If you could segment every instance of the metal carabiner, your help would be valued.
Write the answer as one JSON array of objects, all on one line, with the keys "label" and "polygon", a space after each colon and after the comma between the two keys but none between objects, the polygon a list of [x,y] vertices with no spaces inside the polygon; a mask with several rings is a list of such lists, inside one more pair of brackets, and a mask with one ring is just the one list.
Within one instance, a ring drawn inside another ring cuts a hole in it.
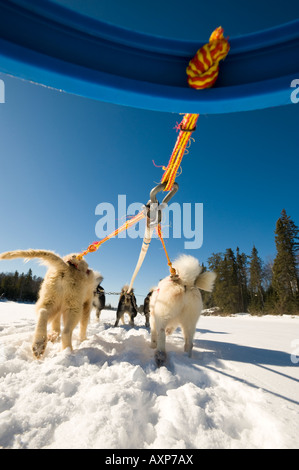
[{"label": "metal carabiner", "polygon": [[[151,203],[155,203],[159,204],[159,203],[156,197],[157,194],[165,189],[166,185],[166,183],[161,183],[159,184],[151,190],[150,195],[150,199]],[[172,188],[163,199],[161,204],[167,204],[177,191],[179,187],[178,185],[179,184],[175,182]]]},{"label": "metal carabiner", "polygon": [[178,183],[174,183],[172,188],[167,194],[164,198],[160,204],[157,198],[157,194],[165,189],[167,183],[160,183],[150,191],[150,199],[146,205],[147,213],[147,222],[150,227],[154,227],[161,223],[162,217],[162,211],[177,191],[179,187]]}]

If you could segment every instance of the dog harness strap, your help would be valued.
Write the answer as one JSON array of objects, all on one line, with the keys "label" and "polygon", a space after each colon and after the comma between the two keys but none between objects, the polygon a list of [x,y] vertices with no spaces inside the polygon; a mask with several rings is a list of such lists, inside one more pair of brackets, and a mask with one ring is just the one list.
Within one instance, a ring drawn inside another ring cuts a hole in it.
[{"label": "dog harness strap", "polygon": [[170,273],[171,277],[176,276],[176,271],[172,266],[172,264],[168,255],[168,253],[166,249],[165,243],[162,234],[161,225],[159,224],[156,229],[161,242],[164,249],[165,254],[168,262],[168,265],[170,269]]}]

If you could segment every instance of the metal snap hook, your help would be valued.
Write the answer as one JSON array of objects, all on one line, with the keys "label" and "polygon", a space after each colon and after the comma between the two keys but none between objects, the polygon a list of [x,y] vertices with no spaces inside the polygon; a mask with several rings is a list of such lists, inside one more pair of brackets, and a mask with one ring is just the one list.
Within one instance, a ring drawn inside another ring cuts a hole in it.
[{"label": "metal snap hook", "polygon": [[[150,202],[153,203],[159,204],[159,203],[156,197],[157,194],[165,189],[166,185],[166,183],[161,183],[159,184],[151,190],[150,195]],[[173,185],[172,189],[169,191],[162,201],[162,205],[163,203],[167,204],[171,199],[177,191],[179,187],[178,183],[175,182]]]},{"label": "metal snap hook", "polygon": [[160,204],[157,198],[157,194],[162,191],[163,191],[166,186],[166,183],[160,183],[150,191],[150,199],[146,206],[147,214],[146,212],[147,218],[147,222],[150,227],[154,227],[161,223],[162,217],[162,210],[166,207],[168,203],[177,191],[179,187],[178,183],[174,183],[173,187],[167,194],[164,198]]}]

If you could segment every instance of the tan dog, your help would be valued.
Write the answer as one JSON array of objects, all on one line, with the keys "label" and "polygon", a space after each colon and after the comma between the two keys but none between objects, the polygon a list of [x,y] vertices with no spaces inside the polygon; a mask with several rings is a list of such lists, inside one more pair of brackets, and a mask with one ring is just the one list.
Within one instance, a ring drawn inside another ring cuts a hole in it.
[{"label": "tan dog", "polygon": [[184,350],[191,356],[196,325],[202,309],[202,298],[199,289],[207,291],[212,291],[216,275],[214,272],[207,272],[201,273],[202,269],[197,259],[188,255],[182,255],[173,265],[177,272],[177,276],[169,276],[161,280],[151,295],[150,304],[151,342],[151,347],[157,348],[155,359],[158,367],[164,365],[166,360],[166,335],[170,335],[178,326],[181,326],[185,341],[185,345]]},{"label": "tan dog", "polygon": [[50,341],[54,341],[60,336],[60,330],[61,316],[62,314],[64,326],[61,337],[62,341],[62,349],[69,347],[72,349],[72,334],[75,327],[80,321],[80,332],[79,337],[82,342],[86,337],[86,332],[92,306],[93,294],[97,284],[102,280],[102,276],[89,269],[85,260],[78,260],[75,254],[70,254],[62,258],[53,252],[45,250],[33,250],[19,250],[0,254],[0,259],[27,258],[25,259],[38,258],[42,259],[42,263],[47,265],[49,268],[40,289],[39,298],[36,304],[37,322],[32,348],[33,353],[36,358],[40,358],[43,354],[45,350],[47,342],[47,328],[48,322],[52,322],[52,332],[49,336]]}]

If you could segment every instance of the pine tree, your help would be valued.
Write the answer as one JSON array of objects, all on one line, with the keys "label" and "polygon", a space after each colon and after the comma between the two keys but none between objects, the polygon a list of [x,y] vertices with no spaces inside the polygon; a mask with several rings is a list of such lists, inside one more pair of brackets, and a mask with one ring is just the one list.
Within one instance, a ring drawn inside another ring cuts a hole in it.
[{"label": "pine tree", "polygon": [[248,305],[248,299],[247,276],[247,257],[244,253],[240,253],[238,246],[236,250],[237,254],[236,261],[237,273],[238,295],[238,312],[246,312]]},{"label": "pine tree", "polygon": [[220,308],[221,311],[226,312],[227,309],[225,293],[227,288],[227,283],[225,273],[225,266],[224,257],[222,253],[213,253],[208,260],[209,269],[215,272],[217,275],[214,287],[212,294],[212,305],[216,307]]},{"label": "pine tree", "polygon": [[262,260],[258,256],[258,251],[254,245],[253,247],[250,258],[249,272],[250,276],[249,285],[249,293],[250,297],[249,310],[250,313],[262,313],[264,306],[264,293],[262,285],[263,279],[263,275]]},{"label": "pine tree", "polygon": [[279,219],[277,220],[275,234],[275,239],[277,254],[273,266],[273,280],[272,282],[276,301],[275,304],[277,312],[281,314],[286,313],[291,313],[299,311],[299,284],[297,267],[296,252],[299,248],[298,239],[299,229],[287,214],[285,210],[283,210]]},{"label": "pine tree", "polygon": [[236,260],[232,249],[227,249],[225,254],[218,253],[214,254],[208,259],[209,269],[210,269],[216,272],[217,276],[212,296],[214,305],[218,307],[225,313],[237,313],[239,309],[239,305],[238,298],[239,294],[237,274],[237,269]]},{"label": "pine tree", "polygon": [[227,284],[228,282],[227,298],[230,308],[230,313],[236,313],[240,311],[240,299],[239,292],[240,292],[238,280],[238,269],[237,265],[236,258],[232,249],[227,249],[225,254],[226,266]]},{"label": "pine tree", "polygon": [[29,270],[25,277],[24,276],[23,293],[23,299],[27,301],[33,301],[35,297],[33,293],[33,284],[32,271],[30,268]]}]

